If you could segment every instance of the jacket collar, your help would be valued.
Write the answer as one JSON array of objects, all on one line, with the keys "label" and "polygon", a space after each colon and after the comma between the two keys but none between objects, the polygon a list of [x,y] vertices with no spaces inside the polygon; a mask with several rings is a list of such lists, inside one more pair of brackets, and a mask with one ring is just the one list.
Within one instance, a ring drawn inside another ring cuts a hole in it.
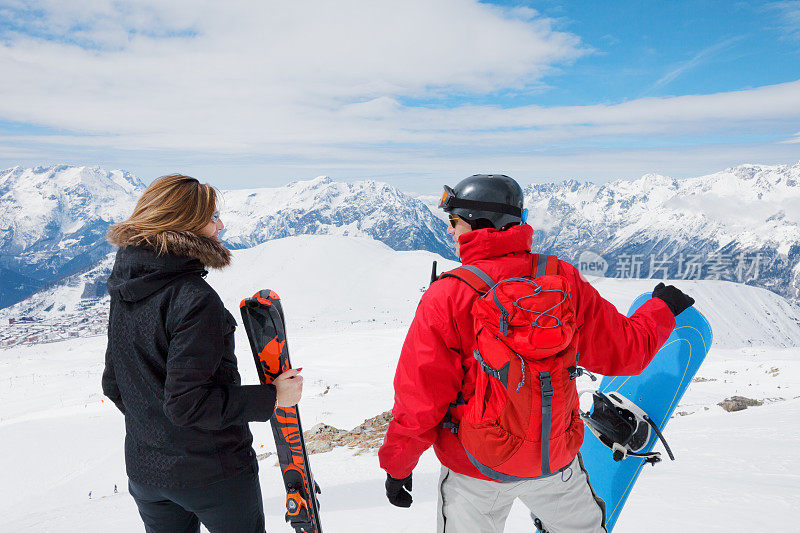
[{"label": "jacket collar", "polygon": [[[231,258],[231,253],[217,238],[201,236],[187,231],[166,231],[161,234],[166,246],[166,255],[195,259],[200,262],[203,266],[213,268],[223,268],[229,265]],[[109,232],[109,242],[122,249],[132,246],[150,247],[150,243],[145,242],[131,230],[118,232]],[[171,262],[170,258],[164,261]],[[162,256],[165,254],[156,254]]]},{"label": "jacket collar", "polygon": [[462,264],[470,264],[480,260],[489,259],[515,253],[531,251],[534,230],[530,225],[520,224],[503,231],[492,229],[481,229],[468,232],[459,237],[460,251]]}]

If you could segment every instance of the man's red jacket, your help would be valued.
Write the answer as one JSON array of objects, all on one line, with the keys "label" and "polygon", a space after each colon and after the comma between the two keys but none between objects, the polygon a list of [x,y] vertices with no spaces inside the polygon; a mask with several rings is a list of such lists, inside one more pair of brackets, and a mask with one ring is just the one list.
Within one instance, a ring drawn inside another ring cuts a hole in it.
[{"label": "man's red jacket", "polygon": [[[473,394],[477,364],[472,355],[475,340],[471,307],[478,294],[464,283],[454,278],[443,278],[432,284],[422,297],[402,348],[394,380],[395,398],[393,418],[379,452],[380,466],[395,478],[404,478],[410,474],[424,451],[432,444],[441,463],[453,471],[481,479],[487,479],[470,463],[456,435],[441,427],[449,406],[460,392],[467,401]],[[673,314],[662,300],[654,298],[644,304],[629,318],[621,314],[592,287],[571,264],[559,260],[558,274],[564,276],[571,285],[573,306],[576,310],[579,340],[580,366],[603,375],[635,375],[641,373],[668,338],[676,324]],[[503,231],[484,229],[464,233],[459,239],[462,263],[475,265],[495,280],[529,275],[533,228],[528,225],[518,225]],[[578,452],[583,439],[583,424],[575,424],[573,431],[579,432],[574,453]]]}]

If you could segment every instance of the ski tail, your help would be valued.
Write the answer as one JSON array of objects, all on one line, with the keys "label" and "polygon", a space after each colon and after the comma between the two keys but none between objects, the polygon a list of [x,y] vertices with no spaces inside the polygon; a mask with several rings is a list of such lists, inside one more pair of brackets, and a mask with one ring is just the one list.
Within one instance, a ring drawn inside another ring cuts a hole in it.
[{"label": "ski tail", "polygon": [[[312,476],[304,441],[298,406],[277,407],[270,421],[276,445],[276,449],[287,495],[286,504],[286,519],[297,533],[322,533],[319,516],[319,505],[316,495],[320,491]],[[261,290],[252,297],[242,300],[240,307],[243,322],[254,358],[261,384],[270,384],[280,374],[291,368],[285,330],[284,315],[280,299],[274,291]]]}]

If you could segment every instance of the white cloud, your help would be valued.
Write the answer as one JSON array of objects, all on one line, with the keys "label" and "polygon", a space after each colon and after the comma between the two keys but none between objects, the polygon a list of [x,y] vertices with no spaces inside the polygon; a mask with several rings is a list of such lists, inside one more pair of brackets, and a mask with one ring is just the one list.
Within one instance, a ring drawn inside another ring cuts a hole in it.
[{"label": "white cloud", "polygon": [[28,30],[28,34],[8,32],[0,49],[0,67],[5,81],[0,87],[0,119],[82,133],[114,135],[98,141],[149,147],[207,149],[214,146],[236,144],[252,149],[267,142],[335,142],[340,139],[369,141],[372,127],[332,123],[354,102],[407,97],[423,98],[438,92],[480,94],[510,87],[536,86],[553,64],[570,61],[582,54],[578,37],[554,31],[530,10],[506,10],[469,0],[385,2],[370,0],[298,2],[162,2],[153,0],[125,3],[103,0],[72,2],[44,0],[32,5],[5,2],[9,17]]},{"label": "white cloud", "polygon": [[772,2],[767,6],[776,12],[780,18],[779,23],[779,28],[784,34],[785,38],[790,39],[800,39],[800,0],[782,0],[784,1]]},{"label": "white cloud", "polygon": [[742,36],[736,36],[722,41],[703,49],[688,60],[681,63],[675,67],[669,72],[656,81],[650,89],[652,91],[663,86],[667,85],[688,71],[711,59],[711,58],[728,48],[736,42],[741,40]]},{"label": "white cloud", "polygon": [[[319,98],[319,105],[383,95],[421,96],[439,87],[468,92],[483,92],[536,81],[554,63],[573,59],[581,54],[578,38],[510,16],[507,12],[472,1],[456,0],[391,2],[356,0],[301,2],[134,2],[123,11],[116,2],[95,0],[79,10],[74,2],[41,2],[46,18],[34,19],[51,41],[18,38],[3,50],[4,65],[39,86],[39,76],[72,78],[73,87],[63,87],[59,98],[76,98],[78,87],[96,96],[125,94],[131,83],[150,97],[163,86],[162,102],[202,103],[204,98],[235,100],[242,96],[254,98],[257,105],[278,107],[288,101],[308,105]],[[88,50],[66,44],[65,39],[91,46]],[[80,26],[78,33],[67,29]],[[163,37],[175,33],[180,37]]]},{"label": "white cloud", "polygon": [[[676,135],[686,139],[731,135],[775,135],[793,124],[783,137],[794,134],[800,114],[800,81],[719,94],[639,99],[623,103],[557,107],[525,106],[506,109],[489,105],[434,108],[404,102],[513,90],[528,91],[541,88],[543,76],[588,52],[578,37],[553,30],[553,22],[528,9],[505,9],[471,0],[407,0],[402,3],[376,0],[225,2],[144,0],[122,3],[111,0],[92,0],[23,2],[0,0],[0,12],[17,28],[0,33],[0,120],[55,128],[57,135],[19,135],[0,139],[6,146],[62,153],[85,150],[151,150],[144,157],[163,158],[171,151],[188,160],[212,155],[279,159],[296,168],[359,169],[401,173],[465,164],[488,168],[506,161],[524,171],[539,164],[546,168],[586,142],[603,153],[632,153],[614,143],[648,140],[656,144]],[[589,151],[575,165],[590,165],[597,152]]]}]

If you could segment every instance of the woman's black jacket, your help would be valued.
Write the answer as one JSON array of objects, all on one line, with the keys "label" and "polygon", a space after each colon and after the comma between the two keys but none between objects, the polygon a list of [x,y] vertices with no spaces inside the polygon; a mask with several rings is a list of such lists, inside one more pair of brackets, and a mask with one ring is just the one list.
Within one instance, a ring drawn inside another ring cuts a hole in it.
[{"label": "woman's black jacket", "polygon": [[206,253],[209,243],[202,237],[179,235],[184,245],[187,237],[191,255],[157,255],[153,249],[143,246],[127,246],[119,250],[108,284],[111,300],[105,368],[102,381],[103,391],[124,413],[126,427],[125,454],[128,477],[138,483],[174,488],[203,486],[232,476],[245,470],[258,471],[247,422],[268,421],[275,409],[275,387],[259,385],[242,386],[234,353],[235,321],[216,293],[204,279],[203,253],[192,253],[195,239]]}]

